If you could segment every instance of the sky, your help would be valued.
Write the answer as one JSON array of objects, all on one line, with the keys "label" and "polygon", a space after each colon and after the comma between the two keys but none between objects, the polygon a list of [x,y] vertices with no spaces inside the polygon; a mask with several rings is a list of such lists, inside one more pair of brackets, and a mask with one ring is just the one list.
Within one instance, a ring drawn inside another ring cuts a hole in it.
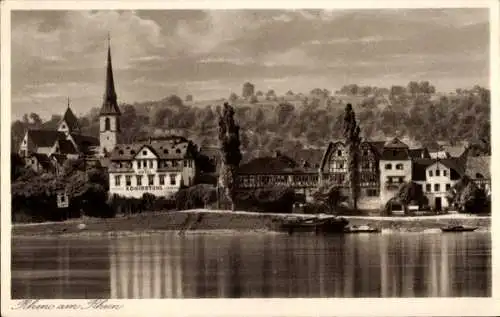
[{"label": "sky", "polygon": [[53,114],[62,114],[70,97],[72,109],[79,115],[87,114],[90,109],[101,105],[104,87],[108,32],[110,34],[115,83],[119,102],[129,103],[162,99],[174,93],[181,97],[191,93],[195,100],[227,98],[231,92],[241,94],[242,84],[250,80],[261,91],[273,89],[280,95],[289,90],[306,93],[315,88],[324,88],[334,91],[347,84],[370,85],[385,87],[392,85],[405,85],[411,80],[428,80],[440,91],[450,91],[456,88],[469,88],[476,84],[489,87],[489,18],[488,9],[399,9],[359,10],[235,10],[71,11],[12,11],[11,57],[12,65],[12,121],[34,111],[47,120]]}]

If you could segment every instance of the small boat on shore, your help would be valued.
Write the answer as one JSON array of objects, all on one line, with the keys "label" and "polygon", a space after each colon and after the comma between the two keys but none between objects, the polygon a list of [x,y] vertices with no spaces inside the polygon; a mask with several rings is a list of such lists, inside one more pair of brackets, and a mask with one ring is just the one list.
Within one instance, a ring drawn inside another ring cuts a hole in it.
[{"label": "small boat on shore", "polygon": [[352,226],[345,228],[345,233],[379,233],[382,231],[378,228],[376,228],[365,225],[361,225],[363,226]]},{"label": "small boat on shore", "polygon": [[289,220],[282,223],[280,227],[280,231],[285,231],[291,234],[297,232],[313,232],[317,234],[339,233],[343,232],[348,223],[347,219],[335,217],[319,218],[315,217],[313,218],[298,218]]},{"label": "small boat on shore", "polygon": [[441,230],[443,232],[470,232],[474,231],[479,227],[468,227],[460,225],[456,225],[452,226],[442,227]]}]

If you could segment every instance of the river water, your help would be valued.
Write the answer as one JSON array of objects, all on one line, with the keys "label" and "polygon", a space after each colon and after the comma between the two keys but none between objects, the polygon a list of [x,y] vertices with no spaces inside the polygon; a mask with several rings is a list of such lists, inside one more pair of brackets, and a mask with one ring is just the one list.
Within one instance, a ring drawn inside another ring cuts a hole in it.
[{"label": "river water", "polygon": [[158,298],[313,297],[473,297],[491,296],[491,237],[489,233],[415,233],[359,234],[331,236],[295,235],[264,233],[219,234],[186,233],[183,237],[171,232],[127,237],[101,238],[14,238],[12,246],[12,295],[13,299],[30,298],[64,298],[68,299],[89,298]]}]

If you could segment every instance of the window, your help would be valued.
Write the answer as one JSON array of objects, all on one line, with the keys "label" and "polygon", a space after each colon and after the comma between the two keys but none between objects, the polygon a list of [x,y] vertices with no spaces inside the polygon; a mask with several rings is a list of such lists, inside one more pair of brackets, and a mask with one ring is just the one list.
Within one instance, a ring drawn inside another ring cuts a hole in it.
[{"label": "window", "polygon": [[386,164],[385,167],[386,170],[391,170],[392,168],[392,164]]},{"label": "window", "polygon": [[391,177],[387,177],[387,183],[393,183],[393,178]]},{"label": "window", "polygon": [[440,190],[440,184],[434,184],[434,190],[435,192],[439,192]]},{"label": "window", "polygon": [[143,150],[143,155],[147,155],[147,151],[145,150]]},{"label": "window", "polygon": [[187,160],[184,160],[184,167],[187,167],[188,166],[187,162],[188,164]]},{"label": "window", "polygon": [[378,196],[378,193],[376,189],[367,189],[366,192],[367,196],[372,197]]},{"label": "window", "polygon": [[105,118],[105,126],[104,130],[107,131],[111,130],[110,125],[110,120],[109,118]]},{"label": "window", "polygon": [[121,175],[116,175],[115,178],[115,186],[120,186]]},{"label": "window", "polygon": [[451,185],[450,184],[446,184],[446,191],[449,191],[451,189]]},{"label": "window", "polygon": [[137,186],[141,186],[142,184],[142,175],[137,175],[136,178]]},{"label": "window", "polygon": [[126,177],[126,186],[131,186],[131,177],[130,175],[126,175],[125,179]]},{"label": "window", "polygon": [[337,150],[337,156],[342,156],[342,151],[341,150]]},{"label": "window", "polygon": [[438,177],[440,176],[440,170],[436,170],[436,175],[435,173],[436,177]]},{"label": "window", "polygon": [[149,168],[153,168],[153,160],[149,160]]},{"label": "window", "polygon": [[155,185],[154,184],[154,175],[148,175],[148,182],[149,186]]},{"label": "window", "polygon": [[431,169],[429,172],[429,177],[432,177],[433,176],[433,172]]},{"label": "window", "polygon": [[399,183],[403,183],[404,181],[404,177],[398,177],[398,181]]},{"label": "window", "polygon": [[170,177],[170,185],[176,185],[176,174],[171,174]]},{"label": "window", "polygon": [[344,164],[342,163],[337,163],[337,165],[339,169],[343,169],[344,168]]},{"label": "window", "polygon": [[403,164],[397,164],[396,167],[397,170],[403,170]]},{"label": "window", "polygon": [[431,184],[426,184],[426,190],[427,192],[431,192]]},{"label": "window", "polygon": [[447,176],[447,171],[445,170],[443,170],[443,176]]},{"label": "window", "polygon": [[165,183],[165,176],[164,174],[160,174],[159,177],[159,185],[164,185]]}]

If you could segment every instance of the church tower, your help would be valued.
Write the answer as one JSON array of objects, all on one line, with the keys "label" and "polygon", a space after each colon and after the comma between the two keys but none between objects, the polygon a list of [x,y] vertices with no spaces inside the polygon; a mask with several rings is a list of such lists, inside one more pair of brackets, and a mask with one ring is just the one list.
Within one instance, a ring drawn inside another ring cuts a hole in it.
[{"label": "church tower", "polygon": [[103,103],[100,112],[100,146],[102,154],[110,153],[119,142],[120,132],[120,118],[121,114],[117,102],[117,96],[115,91],[112,67],[110,43],[108,36],[108,47],[107,64],[106,77],[105,90],[103,98]]}]

